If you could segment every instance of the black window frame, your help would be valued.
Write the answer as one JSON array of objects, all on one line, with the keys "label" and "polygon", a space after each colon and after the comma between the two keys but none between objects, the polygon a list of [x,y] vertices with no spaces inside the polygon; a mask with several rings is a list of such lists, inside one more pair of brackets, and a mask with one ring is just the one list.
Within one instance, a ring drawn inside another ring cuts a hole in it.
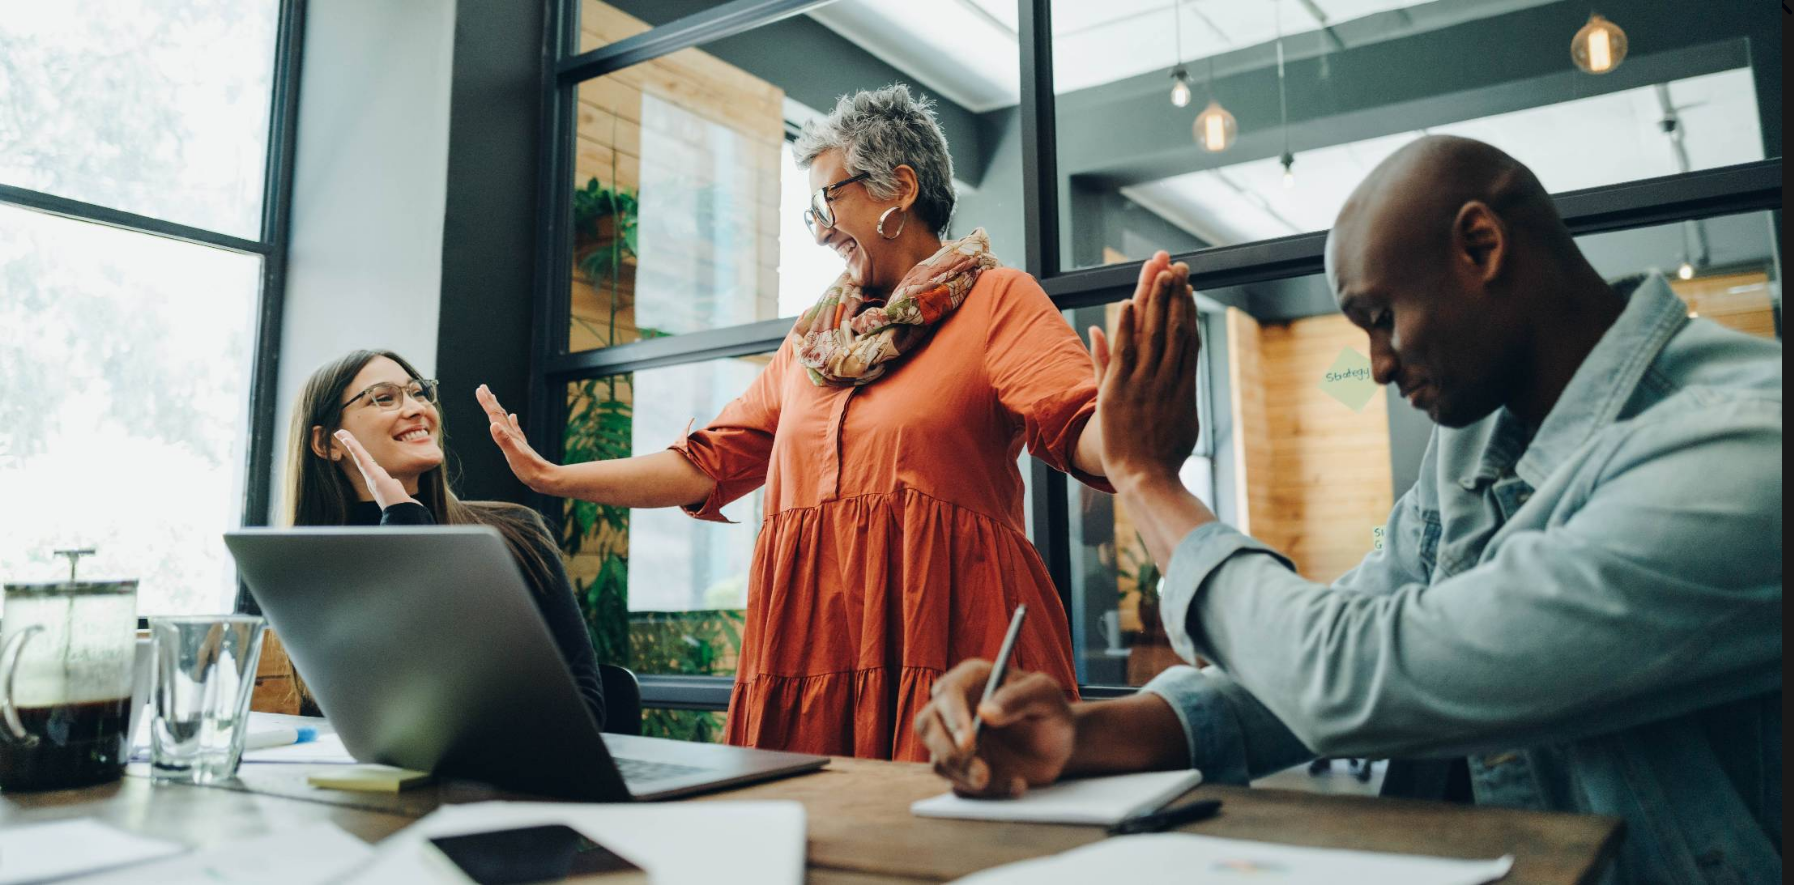
[{"label": "black window frame", "polygon": [[[537,261],[528,433],[533,445],[552,460],[560,459],[566,383],[649,368],[775,351],[790,329],[788,317],[573,353],[567,352],[572,247],[569,225],[578,84],[682,49],[693,48],[825,5],[832,0],[734,0],[603,47],[578,53],[579,0],[550,0],[542,83],[542,161],[539,168]],[[1128,298],[1143,262],[1135,261],[1084,269],[1061,269],[1061,228],[1050,0],[1017,0],[1019,17],[1021,150],[1025,266],[1063,312]],[[1560,193],[1552,196],[1571,233],[1580,235],[1754,211],[1776,211],[1777,240],[1782,203],[1781,156],[1760,161]],[[1322,273],[1327,230],[1173,255],[1191,267],[1191,285],[1203,291]],[[1035,460],[1030,475],[1033,540],[1070,613],[1071,535],[1066,476]],[[644,706],[691,710],[725,710],[733,681],[731,677],[639,674]],[[1137,690],[1131,686],[1081,685],[1085,698],[1122,697]],[[531,502],[553,526],[561,521],[558,500],[535,495]]]},{"label": "black window frame", "polygon": [[[272,0],[278,7],[270,97],[269,129],[264,161],[262,204],[257,238],[249,239],[16,186],[0,183],[0,203],[83,222],[261,257],[262,270],[256,310],[248,416],[244,495],[240,508],[243,526],[267,526],[273,502],[272,470],[279,360],[286,276],[300,74],[307,0]],[[239,612],[260,613],[245,587],[240,584],[234,608]],[[147,619],[139,618],[139,628],[147,627]]]}]

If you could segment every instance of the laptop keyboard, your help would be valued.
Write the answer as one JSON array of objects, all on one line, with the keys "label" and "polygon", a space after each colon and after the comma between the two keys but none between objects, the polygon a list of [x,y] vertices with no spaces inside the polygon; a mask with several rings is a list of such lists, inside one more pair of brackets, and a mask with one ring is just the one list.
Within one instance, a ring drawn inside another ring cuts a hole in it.
[{"label": "laptop keyboard", "polygon": [[706,769],[700,767],[622,757],[612,757],[624,781],[633,784],[640,784],[704,772]]}]

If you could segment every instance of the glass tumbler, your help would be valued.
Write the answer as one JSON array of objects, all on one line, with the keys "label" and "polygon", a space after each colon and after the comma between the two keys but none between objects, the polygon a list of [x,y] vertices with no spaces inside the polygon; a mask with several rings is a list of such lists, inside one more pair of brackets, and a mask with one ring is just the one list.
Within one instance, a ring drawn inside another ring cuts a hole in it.
[{"label": "glass tumbler", "polygon": [[156,617],[149,619],[153,648],[150,737],[152,775],[156,780],[204,784],[233,778],[240,760],[248,726],[249,709],[266,622],[257,615]]}]

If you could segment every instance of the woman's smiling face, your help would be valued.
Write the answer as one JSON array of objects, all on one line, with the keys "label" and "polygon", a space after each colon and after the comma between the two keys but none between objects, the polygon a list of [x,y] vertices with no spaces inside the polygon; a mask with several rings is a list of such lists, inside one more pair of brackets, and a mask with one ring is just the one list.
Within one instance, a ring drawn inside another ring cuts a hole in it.
[{"label": "woman's smiling face", "polygon": [[[397,409],[381,409],[366,392],[381,384],[395,385],[400,391],[410,391],[419,380],[410,376],[402,366],[383,355],[370,361],[349,384],[341,399],[347,403],[340,420],[341,428],[350,431],[379,465],[414,494],[419,476],[441,465],[445,459],[440,440],[440,415],[434,404],[407,392],[400,394]],[[344,452],[338,465],[351,475],[352,481],[359,479],[358,471]],[[340,446],[331,441],[334,450],[340,452]]]}]

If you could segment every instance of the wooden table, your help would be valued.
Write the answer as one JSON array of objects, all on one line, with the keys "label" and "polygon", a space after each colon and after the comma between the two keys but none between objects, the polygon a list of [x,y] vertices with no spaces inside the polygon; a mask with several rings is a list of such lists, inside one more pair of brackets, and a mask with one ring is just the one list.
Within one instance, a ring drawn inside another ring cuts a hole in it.
[{"label": "wooden table", "polygon": [[[689,800],[795,800],[807,811],[809,882],[836,885],[942,881],[1001,864],[1063,851],[1104,838],[1101,828],[915,818],[907,811],[911,801],[940,793],[944,786],[925,765],[836,758],[824,771]],[[1190,832],[1294,844],[1486,859],[1512,853],[1517,861],[1506,883],[1564,885],[1594,881],[1618,845],[1622,822],[1609,818],[1203,785],[1180,802],[1213,796],[1226,802],[1220,816],[1185,828]],[[466,782],[448,782],[395,795],[322,791],[303,782],[308,765],[245,765],[237,782],[226,788],[154,784],[138,770],[115,784],[78,790],[31,794],[0,794],[0,827],[88,815],[128,830],[203,847],[326,820],[369,842],[377,842],[444,803],[529,798]]]}]

